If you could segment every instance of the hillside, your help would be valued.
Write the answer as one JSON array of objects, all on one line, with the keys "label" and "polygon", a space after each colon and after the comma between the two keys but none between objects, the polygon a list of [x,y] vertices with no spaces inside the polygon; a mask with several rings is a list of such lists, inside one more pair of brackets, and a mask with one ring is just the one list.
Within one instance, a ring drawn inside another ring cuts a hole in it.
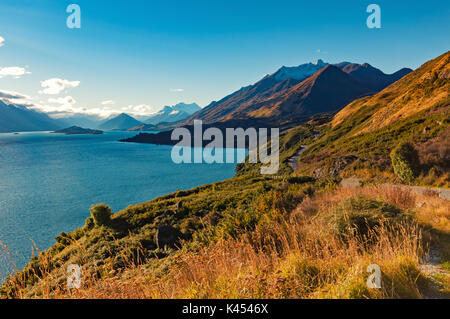
[{"label": "hillside", "polygon": [[[313,127],[303,126],[289,131],[280,139],[282,166],[278,176],[260,176],[254,165],[238,165],[236,178],[173,193],[113,214],[109,222],[87,217],[85,226],[70,233],[62,233],[56,237],[56,244],[30,261],[23,271],[8,280],[0,290],[0,295],[17,298],[300,298],[424,298],[430,296],[446,296],[450,289],[444,278],[433,279],[431,274],[423,270],[423,261],[430,242],[441,249],[443,265],[450,260],[448,247],[436,244],[449,242],[450,222],[448,218],[449,203],[432,196],[419,196],[409,191],[388,187],[341,188],[331,179],[314,179],[310,177],[293,177],[285,162],[304,144],[309,144],[314,140]],[[368,289],[366,285],[367,273],[356,269],[365,269],[374,262],[383,269],[383,289]],[[66,287],[66,268],[70,263],[82,266],[82,288],[70,291]],[[97,206],[94,210],[101,210],[106,206]]]},{"label": "hillside", "polygon": [[369,94],[371,90],[338,68],[330,65],[324,68],[310,77],[288,90],[274,96],[266,106],[261,106],[254,110],[248,111],[247,115],[251,117],[259,117],[283,119],[294,119],[311,115],[329,112],[333,112],[357,98]]},{"label": "hillside", "polygon": [[71,126],[71,127],[51,132],[56,134],[75,135],[86,134],[99,135],[103,134],[103,131],[90,129],[83,128],[76,126]]},{"label": "hillside", "polygon": [[129,115],[124,113],[123,113],[106,121],[99,126],[100,129],[105,130],[126,130],[130,128],[140,126],[145,124],[135,119]]},{"label": "hillside", "polygon": [[450,53],[448,52],[429,62],[372,97],[368,97],[352,102],[335,116],[331,124],[322,127],[323,135],[308,148],[300,159],[300,172],[319,176],[328,174],[348,176],[353,174],[387,179],[393,179],[389,153],[402,140],[411,141],[419,152],[422,165],[421,177],[416,183],[430,185],[449,186],[449,162],[450,140],[449,115],[450,101],[449,97],[450,85]]},{"label": "hillside", "polygon": [[63,127],[64,123],[60,121],[51,118],[47,115],[27,108],[25,106],[17,105],[0,100],[0,133],[28,131],[47,131],[59,129]]},{"label": "hillside", "polygon": [[145,131],[155,131],[153,132],[159,131],[158,127],[154,125],[150,124],[143,124],[138,126],[137,126],[127,129],[127,131],[134,131],[138,132]]}]

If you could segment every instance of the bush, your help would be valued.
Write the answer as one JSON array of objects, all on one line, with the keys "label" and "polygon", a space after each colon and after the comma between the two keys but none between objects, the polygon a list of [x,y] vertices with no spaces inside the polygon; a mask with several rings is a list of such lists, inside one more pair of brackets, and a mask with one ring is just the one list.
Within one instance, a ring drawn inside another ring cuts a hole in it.
[{"label": "bush", "polygon": [[86,217],[85,226],[88,230],[90,230],[95,226],[94,219],[92,217],[88,217],[87,219]]},{"label": "bush", "polygon": [[69,235],[68,235],[64,232],[61,233],[61,234],[56,237],[55,238],[56,242],[64,246],[66,246],[70,245],[71,241],[71,239]]},{"label": "bush", "polygon": [[90,208],[90,212],[94,221],[96,225],[101,226],[105,225],[109,225],[111,221],[111,215],[112,213],[111,209],[108,205],[104,204],[98,204],[96,205],[95,205]]},{"label": "bush", "polygon": [[407,142],[403,142],[394,149],[391,153],[391,159],[393,168],[395,173],[402,181],[406,182],[410,182],[414,180],[419,174],[420,170],[420,163],[418,153],[415,149],[411,144]]}]

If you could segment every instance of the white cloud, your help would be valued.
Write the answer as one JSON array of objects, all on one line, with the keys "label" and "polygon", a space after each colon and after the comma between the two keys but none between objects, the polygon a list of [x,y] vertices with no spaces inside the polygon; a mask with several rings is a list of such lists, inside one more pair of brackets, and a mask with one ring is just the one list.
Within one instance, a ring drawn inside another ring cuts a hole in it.
[{"label": "white cloud", "polygon": [[61,104],[59,105],[66,106],[71,106],[76,103],[75,99],[70,96],[65,96],[67,97],[53,98],[49,98],[48,101],[50,103]]},{"label": "white cloud", "polygon": [[[117,115],[122,112],[108,108],[94,108],[76,107],[71,103],[63,103],[66,102],[70,102],[70,100],[63,100],[55,99],[54,104],[59,104],[55,102],[60,102],[59,105],[38,104],[34,104],[31,108],[38,110],[38,111],[46,113],[55,118],[62,118],[75,115],[94,116],[100,118],[106,118],[112,115]],[[74,99],[73,102],[77,102]]]},{"label": "white cloud", "polygon": [[116,102],[112,100],[107,100],[100,103],[103,105],[112,105],[116,104]]},{"label": "white cloud", "polygon": [[38,92],[41,94],[55,95],[59,94],[63,91],[68,88],[74,88],[79,86],[80,82],[81,81],[71,81],[63,79],[57,78],[52,78],[41,82],[41,86],[45,89],[44,90]]},{"label": "white cloud", "polygon": [[16,78],[20,78],[23,75],[27,74],[31,74],[31,72],[27,71],[26,68],[20,67],[0,67],[0,78],[6,77],[7,76],[11,76]]},{"label": "white cloud", "polygon": [[142,104],[138,105],[129,105],[126,107],[122,108],[122,112],[124,112],[134,116],[145,116],[150,115],[158,111],[158,109],[152,106],[150,106],[145,104]]},{"label": "white cloud", "polygon": [[0,90],[0,98],[13,99],[20,99],[29,98],[28,96],[18,92],[5,90]]},{"label": "white cloud", "polygon": [[125,107],[115,107],[109,104],[104,104],[104,106],[93,108],[88,108],[80,106],[75,106],[79,104],[72,96],[58,97],[51,97],[43,101],[42,96],[33,97],[17,92],[4,90],[0,90],[0,99],[8,103],[13,104],[26,106],[27,108],[46,113],[54,118],[62,118],[76,115],[93,116],[99,118],[107,118],[113,115],[117,115],[124,112],[134,116],[148,116],[160,110],[156,107],[144,104],[134,105],[129,105]]},{"label": "white cloud", "polygon": [[26,106],[33,105],[33,98],[27,95],[18,92],[5,90],[0,90],[0,100],[7,103],[14,104],[18,104]]},{"label": "white cloud", "polygon": [[170,89],[170,92],[184,92],[184,89],[180,88],[174,88]]},{"label": "white cloud", "polygon": [[5,40],[4,38],[0,36],[0,46],[1,48],[4,44]]}]

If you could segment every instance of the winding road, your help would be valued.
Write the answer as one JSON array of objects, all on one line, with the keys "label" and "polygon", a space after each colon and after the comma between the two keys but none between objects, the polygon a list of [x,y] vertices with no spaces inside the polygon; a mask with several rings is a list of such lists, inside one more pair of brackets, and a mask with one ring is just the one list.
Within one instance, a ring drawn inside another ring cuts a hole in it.
[{"label": "winding road", "polygon": [[289,166],[293,169],[294,172],[298,167],[298,160],[299,158],[306,149],[307,147],[306,145],[302,145],[300,150],[292,157],[288,160],[288,162]]},{"label": "winding road", "polygon": [[[438,188],[427,187],[415,186],[404,185],[392,184],[381,184],[384,185],[391,186],[395,186],[411,190],[419,194],[422,194],[426,191],[432,191],[438,193],[440,198],[450,200],[450,189]],[[298,160],[307,147],[306,145],[302,145],[300,150],[292,157],[288,161],[289,166],[291,167],[293,171],[296,171],[299,165]],[[355,177],[353,178],[347,178],[342,180],[341,185],[349,187],[356,187],[360,186],[360,179]]]}]

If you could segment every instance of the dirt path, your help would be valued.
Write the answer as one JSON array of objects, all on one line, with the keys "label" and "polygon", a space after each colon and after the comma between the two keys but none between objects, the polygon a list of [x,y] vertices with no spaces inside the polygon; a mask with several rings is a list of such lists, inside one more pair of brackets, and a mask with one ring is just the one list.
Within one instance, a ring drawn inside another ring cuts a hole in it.
[{"label": "dirt path", "polygon": [[[440,263],[441,259],[439,251],[435,248],[431,248],[429,254],[420,266],[423,273],[431,280],[432,284],[430,288],[424,293],[424,297],[428,299],[440,299],[449,297],[444,295],[440,290],[440,284],[438,279],[437,281],[437,276],[442,276],[446,277],[450,275],[446,270],[441,267]],[[447,200],[450,200],[450,189],[424,187],[404,185],[382,184],[383,185],[400,187],[401,188],[409,189],[419,194],[422,194],[427,191],[430,192],[430,191],[438,193],[440,198]],[[289,166],[295,171],[299,166],[298,160],[307,147],[306,145],[302,145],[301,149],[293,157],[289,159]],[[355,177],[342,179],[341,186],[354,187],[359,187],[361,179]]]},{"label": "dirt path", "polygon": [[[445,281],[449,279],[438,279],[441,278],[450,278],[450,273],[441,266],[441,256],[439,250],[432,246],[428,254],[420,266],[422,273],[430,280],[431,284],[424,292],[423,297],[427,299],[437,299],[448,298],[448,295],[441,292],[442,280]],[[450,200],[450,190],[446,189],[403,185],[383,184],[382,185],[394,186],[411,190],[419,194],[423,194],[426,191],[432,191],[438,193],[441,199]],[[360,179],[354,177],[342,180],[341,185],[349,187],[360,187]]]},{"label": "dirt path", "polygon": [[442,277],[446,278],[450,277],[450,273],[440,266],[441,257],[438,249],[432,247],[427,257],[424,261],[420,266],[420,268],[424,275],[430,280],[431,284],[427,291],[425,292],[424,297],[428,299],[439,299],[448,298],[448,294],[441,292],[442,280],[449,280],[447,279],[442,279]]},{"label": "dirt path", "polygon": [[[448,200],[450,200],[450,189],[436,188],[429,187],[411,186],[405,185],[385,184],[381,184],[383,185],[400,187],[401,188],[409,189],[419,194],[422,194],[427,191],[430,192],[430,191],[438,193],[440,198]],[[352,178],[347,178],[342,180],[341,185],[351,187],[356,187],[360,185],[360,179],[354,177]]]},{"label": "dirt path", "polygon": [[299,158],[306,149],[307,147],[306,145],[302,145],[300,150],[294,156],[290,158],[288,162],[290,167],[295,171],[298,167],[298,160]]},{"label": "dirt path", "polygon": [[[438,188],[427,187],[415,186],[402,185],[388,184],[383,184],[381,185],[394,186],[410,189],[419,194],[422,194],[427,191],[430,192],[430,191],[438,193],[440,198],[450,200],[450,189]],[[298,160],[307,147],[306,145],[302,145],[300,150],[294,156],[290,158],[288,162],[293,171],[297,170],[299,166]],[[355,177],[350,178],[342,179],[341,185],[349,187],[355,187],[360,186],[361,179]]]}]

